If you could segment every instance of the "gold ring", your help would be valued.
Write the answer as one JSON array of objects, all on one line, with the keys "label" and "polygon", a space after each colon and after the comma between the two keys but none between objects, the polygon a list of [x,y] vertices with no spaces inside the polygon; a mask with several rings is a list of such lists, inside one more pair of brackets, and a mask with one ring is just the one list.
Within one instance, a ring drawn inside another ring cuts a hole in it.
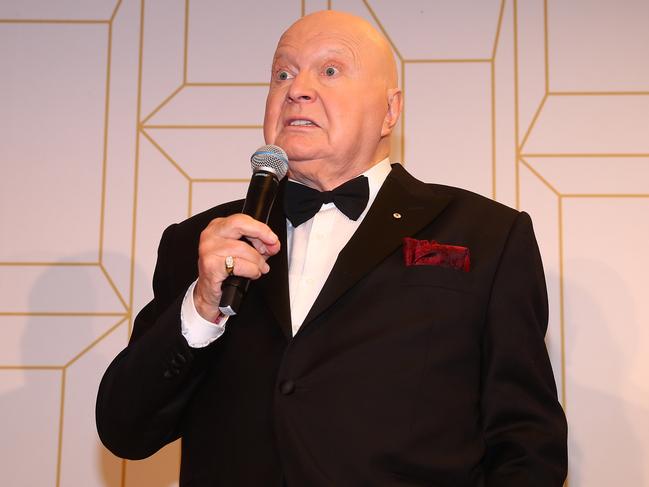
[{"label": "gold ring", "polygon": [[225,257],[225,269],[228,275],[229,276],[233,275],[235,262],[234,261],[234,257],[230,255],[229,255]]}]

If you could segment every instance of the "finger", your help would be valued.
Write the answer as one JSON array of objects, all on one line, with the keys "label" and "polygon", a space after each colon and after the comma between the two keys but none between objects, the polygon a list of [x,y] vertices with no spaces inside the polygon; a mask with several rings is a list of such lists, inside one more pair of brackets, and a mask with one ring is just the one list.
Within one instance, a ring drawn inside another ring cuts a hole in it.
[{"label": "finger", "polygon": [[252,262],[242,258],[234,258],[234,260],[231,274],[228,273],[225,264],[225,256],[222,260],[225,277],[231,275],[248,278],[254,280],[259,278],[268,271],[269,267],[264,261],[263,266],[259,266],[256,262]]},{"label": "finger", "polygon": [[281,247],[279,241],[274,245],[265,245],[261,240],[254,238],[247,239],[260,254],[265,258],[269,258],[269,257],[278,253]]},{"label": "finger", "polygon": [[222,244],[217,248],[215,248],[214,252],[224,257],[230,255],[236,258],[241,258],[256,264],[263,270],[266,266],[265,262],[266,258],[252,246],[245,242],[238,240],[224,240]]},{"label": "finger", "polygon": [[209,243],[199,246],[199,260],[204,274],[216,274],[223,279],[228,276],[225,270],[225,257],[230,256],[236,259],[241,259],[255,265],[264,273],[268,272],[269,268],[264,257],[253,247],[245,242],[239,240],[225,239],[219,239]]},{"label": "finger", "polygon": [[253,238],[259,239],[264,245],[273,246],[279,242],[277,235],[265,224],[254,219],[248,215],[240,214],[235,214],[223,219],[220,223],[218,232],[220,236],[227,238],[238,239],[242,237]]}]

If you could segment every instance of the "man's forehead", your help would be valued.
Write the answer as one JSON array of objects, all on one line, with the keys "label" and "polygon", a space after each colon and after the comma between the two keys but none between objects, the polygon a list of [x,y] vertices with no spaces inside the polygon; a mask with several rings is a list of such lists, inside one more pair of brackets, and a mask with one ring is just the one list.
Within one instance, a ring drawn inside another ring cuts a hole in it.
[{"label": "man's forehead", "polygon": [[321,37],[321,42],[292,42],[288,39],[284,42],[279,43],[274,55],[274,60],[278,60],[312,54],[321,57],[332,56],[349,58],[355,60],[357,56],[357,47],[347,42],[334,38]]},{"label": "man's forehead", "polygon": [[297,29],[292,27],[284,33],[280,39],[277,46],[276,52],[293,51],[301,51],[311,49],[326,49],[332,52],[337,52],[341,54],[348,54],[359,50],[361,46],[361,37],[355,33],[340,29],[304,28]]}]

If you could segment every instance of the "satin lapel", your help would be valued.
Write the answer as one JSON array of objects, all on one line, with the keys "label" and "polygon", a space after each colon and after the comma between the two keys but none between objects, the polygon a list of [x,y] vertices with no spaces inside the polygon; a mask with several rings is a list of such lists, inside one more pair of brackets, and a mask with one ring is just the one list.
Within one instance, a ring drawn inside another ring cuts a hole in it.
[{"label": "satin lapel", "polygon": [[281,182],[269,219],[268,224],[279,238],[281,245],[281,251],[267,260],[271,269],[269,273],[259,279],[259,286],[266,301],[287,339],[292,338],[289,290],[286,224],[286,220],[283,209],[283,195],[286,179]]},{"label": "satin lapel", "polygon": [[432,221],[448,204],[450,198],[435,195],[430,187],[409,175],[401,165],[394,164],[393,169],[383,185],[367,215],[350,240],[340,253],[322,290],[302,325],[301,329],[329,307],[343,294],[384,259],[402,245],[402,239],[407,236],[411,236]]}]

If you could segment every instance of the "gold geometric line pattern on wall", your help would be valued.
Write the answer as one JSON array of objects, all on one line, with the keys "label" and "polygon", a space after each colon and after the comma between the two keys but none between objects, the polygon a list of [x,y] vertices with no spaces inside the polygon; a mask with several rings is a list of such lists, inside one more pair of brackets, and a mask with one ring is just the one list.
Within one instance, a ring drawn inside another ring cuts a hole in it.
[{"label": "gold geometric line pattern on wall", "polygon": [[192,211],[193,185],[194,181],[190,179],[188,182],[189,187],[188,188],[188,207],[187,218],[191,217],[192,215]]},{"label": "gold geometric line pattern on wall", "polygon": [[649,96],[649,91],[548,91],[547,95],[556,96],[622,96]]},{"label": "gold geometric line pattern on wall", "polygon": [[505,9],[505,0],[501,0],[493,46],[491,52],[490,64],[491,100],[491,139],[492,151],[491,153],[492,165],[491,169],[492,173],[492,199],[497,200],[497,144],[496,140],[497,138],[496,125],[497,121],[496,114],[496,68],[495,64],[502,27]]},{"label": "gold geometric line pattern on wall", "polygon": [[110,20],[111,24],[113,23],[118,12],[122,4],[123,0],[118,0],[115,6],[111,15]]},{"label": "gold geometric line pattern on wall", "polygon": [[60,487],[61,473],[61,464],[63,444],[64,411],[65,403],[66,377],[66,371],[64,368],[61,373],[61,387],[60,394],[59,417],[58,439],[57,444],[56,474],[56,487]]},{"label": "gold geometric line pattern on wall", "polygon": [[[559,301],[561,380],[561,400],[563,407],[567,410],[568,402],[566,376],[566,349],[565,272],[564,214],[563,216],[564,199],[572,198],[647,198],[649,195],[640,193],[610,193],[606,194],[584,193],[562,193],[545,177],[525,160],[529,157],[566,158],[564,157],[579,158],[583,157],[602,158],[621,157],[630,158],[647,157],[645,153],[630,153],[614,154],[597,151],[590,153],[577,153],[567,154],[562,151],[544,150],[542,154],[537,151],[525,151],[525,146],[536,125],[549,97],[590,96],[618,96],[647,95],[649,92],[641,91],[552,91],[550,87],[549,48],[547,0],[543,0],[544,14],[545,93],[521,141],[516,143],[516,205],[520,208],[520,183],[519,168],[521,164],[525,167],[557,196],[557,211],[559,266]],[[519,110],[518,98],[519,94],[518,75],[518,39],[517,2],[514,0],[515,58],[515,71],[516,138],[519,136]],[[569,478],[565,485],[569,485]]]},{"label": "gold geometric line pattern on wall", "polygon": [[[564,245],[564,226],[563,199],[560,195],[558,201],[558,213],[557,217],[558,229],[559,268],[559,306],[560,328],[561,376],[561,405],[566,413],[568,403],[567,399],[566,372],[565,315],[565,277],[564,270],[565,266]],[[567,487],[569,486],[569,478],[566,478],[565,485]]]},{"label": "gold geometric line pattern on wall", "polygon": [[553,153],[522,153],[520,157],[535,158],[581,158],[585,157],[598,158],[644,158],[649,157],[649,153],[565,153],[555,152]]},{"label": "gold geometric line pattern on wall", "polygon": [[[26,365],[4,364],[0,365],[0,370],[63,370],[74,364],[78,360],[123,324],[125,323],[129,316],[128,314],[120,315],[111,315],[103,314],[102,316],[113,316],[120,319],[111,325],[89,343],[82,346],[82,348],[72,352],[71,356],[67,358],[61,363],[42,363]],[[58,315],[64,317],[81,316],[89,316],[87,315],[77,315],[62,314]],[[91,315],[94,316],[99,316],[101,315]]]},{"label": "gold geometric line pattern on wall", "polygon": [[[649,193],[625,192],[596,193],[586,191],[578,192],[562,191],[558,189],[557,185],[532,164],[525,159],[530,158],[536,158],[550,160],[558,158],[589,159],[596,161],[615,158],[648,158],[649,154],[526,154],[522,154],[519,161],[525,167],[544,185],[557,197],[558,209],[557,219],[558,231],[559,275],[559,307],[561,362],[561,401],[563,408],[567,413],[569,400],[567,389],[566,335],[566,312],[565,308],[566,296],[565,255],[564,201],[571,199],[649,199]],[[570,484],[568,479],[565,484],[566,487]]]},{"label": "gold geometric line pattern on wall", "polygon": [[60,406],[59,433],[57,455],[57,487],[60,485],[61,469],[63,450],[64,418],[65,406],[65,389],[67,373],[68,368],[98,344],[122,325],[129,317],[125,316],[80,351],[63,366],[62,371],[61,399]]},{"label": "gold geometric line pattern on wall", "polygon": [[112,289],[119,300],[124,307],[126,311],[130,313],[130,308],[126,302],[124,298],[118,289],[112,278],[108,272],[103,264],[100,264],[99,267],[109,284]]},{"label": "gold geometric line pattern on wall", "polygon": [[[145,0],[140,0],[139,25],[139,31],[137,47],[138,54],[137,69],[137,93],[136,98],[135,139],[133,179],[132,217],[131,238],[131,249],[130,247],[131,259],[129,273],[129,290],[128,303],[129,309],[133,310],[134,296],[135,268],[136,254],[137,222],[140,150],[141,119],[142,103],[143,50],[144,42],[144,38]],[[120,481],[121,487],[125,487],[126,483],[126,468],[127,460],[123,458],[121,462]],[[134,313],[131,313],[128,320],[128,336],[130,337],[133,327]]]},{"label": "gold geometric line pattern on wall", "polygon": [[[490,92],[491,100],[491,159],[492,165],[491,169],[492,173],[492,192],[491,196],[493,200],[497,200],[497,187],[496,174],[497,170],[496,125],[497,121],[496,116],[496,84],[495,61],[495,53],[500,30],[500,22],[502,19],[502,10],[501,10],[494,48],[492,51],[492,61],[490,64],[490,78],[491,88]],[[504,0],[502,4],[504,7]]]},{"label": "gold geometric line pattern on wall", "polygon": [[500,38],[503,20],[505,8],[505,1],[507,0],[502,0],[501,3],[498,16],[496,32],[494,39],[491,58],[490,58],[492,62],[495,62],[498,47]]},{"label": "gold geometric line pattern on wall", "polygon": [[0,19],[0,24],[106,24],[110,24],[111,20],[93,19],[22,19]]},{"label": "gold geometric line pattern on wall", "polygon": [[80,351],[66,363],[63,367],[64,369],[69,367],[86,354],[94,347],[111,334],[125,322],[129,317],[129,315],[123,317],[107,330]]},{"label": "gold geometric line pattern on wall", "polygon": [[4,262],[0,265],[14,267],[18,266],[33,267],[99,267],[104,277],[126,312],[86,312],[64,311],[50,312],[46,311],[36,312],[0,312],[0,316],[55,317],[74,317],[113,316],[119,318],[119,321],[81,350],[63,365],[50,365],[46,364],[17,366],[7,365],[0,366],[0,370],[61,370],[61,377],[58,428],[56,450],[56,466],[55,477],[57,487],[61,484],[61,466],[63,442],[66,381],[66,369],[95,346],[116,329],[130,317],[130,308],[126,303],[111,277],[102,263],[103,255],[106,181],[107,149],[109,110],[110,104],[110,75],[112,52],[112,23],[123,0],[118,0],[113,10],[109,21],[81,20],[53,20],[27,19],[19,21],[5,20],[0,20],[2,24],[30,24],[78,25],[83,24],[108,25],[106,81],[105,88],[104,116],[101,181],[101,194],[98,248],[98,262]]},{"label": "gold geometric line pattern on wall", "polygon": [[[122,315],[130,313],[130,309],[112,278],[102,264],[98,263],[43,263],[33,262],[31,263],[6,263],[2,266],[8,272],[15,273],[22,267],[23,271],[35,276],[39,268],[56,270],[59,274],[59,279],[66,276],[74,280],[81,278],[89,278],[97,284],[105,283],[105,285],[97,288],[103,301],[104,311],[77,311],[56,309],[56,304],[42,304],[37,312],[19,308],[27,304],[11,304],[19,307],[10,311],[4,310],[0,311],[0,316],[59,316],[66,314],[73,316],[91,316],[97,314],[106,315]],[[69,291],[72,293],[77,292],[80,288],[72,286]],[[65,307],[67,304],[57,302],[59,306]],[[70,301],[73,305],[77,304]]]},{"label": "gold geometric line pattern on wall", "polygon": [[166,97],[139,123],[140,126],[145,125],[147,121],[155,115],[172,99],[187,85],[181,84],[175,89]]},{"label": "gold geometric line pattern on wall", "polygon": [[[505,5],[505,0],[501,1],[493,44],[492,53],[492,57],[488,58],[431,58],[421,59],[405,58],[396,44],[391,37],[368,0],[363,0],[363,3],[374,21],[393,49],[401,65],[401,82],[403,101],[403,107],[401,117],[401,160],[402,164],[406,165],[406,145],[405,128],[407,119],[405,99],[407,95],[405,87],[406,69],[406,64],[469,63],[489,63],[492,73],[492,81],[491,85],[492,99],[492,111],[491,115],[492,125],[492,132],[491,136],[492,148],[492,196],[495,200],[496,188],[496,177],[495,170],[496,166],[495,157],[496,146],[495,141],[496,136],[495,131],[495,86],[494,63],[502,22]],[[331,9],[331,2],[328,2],[328,8]]]},{"label": "gold geometric line pattern on wall", "polygon": [[[104,116],[104,127],[103,136],[102,159],[101,188],[100,219],[99,226],[98,259],[101,264],[103,261],[103,252],[105,221],[106,191],[107,161],[108,159],[108,130],[110,110],[110,90],[113,36],[113,23],[111,19],[108,25],[108,30],[107,51],[106,60],[107,64],[106,69],[105,95]],[[113,14],[112,19],[117,12],[120,3],[119,1]],[[102,265],[103,272],[108,276]],[[112,279],[110,281],[113,286]]]},{"label": "gold geometric line pattern on wall", "polygon": [[546,92],[540,102],[531,121],[531,122],[524,134],[521,140],[519,150],[519,158],[520,160],[520,155],[539,117],[548,98],[548,94]]},{"label": "gold geometric line pattern on wall", "polygon": [[194,183],[245,183],[249,182],[250,178],[193,178],[189,180]]},{"label": "gold geometric line pattern on wall", "polygon": [[[0,262],[0,266],[50,266],[54,267],[63,266],[86,266],[101,265],[103,244],[103,232],[105,185],[106,157],[107,139],[108,117],[108,81],[110,78],[110,53],[112,24],[110,19],[105,20],[101,19],[94,20],[76,19],[0,19],[0,24],[35,24],[60,26],[71,25],[94,25],[107,27],[107,48],[109,55],[107,56],[106,73],[105,97],[103,105],[105,111],[103,119],[102,135],[101,166],[101,189],[99,199],[99,225],[97,241],[98,243],[98,255],[97,262],[63,262],[29,261]],[[115,7],[115,12],[121,2],[120,0]]]},{"label": "gold geometric line pattern on wall", "polygon": [[522,165],[527,169],[545,186],[556,196],[557,206],[558,244],[558,251],[559,257],[558,261],[559,267],[559,319],[560,363],[561,384],[560,395],[560,401],[565,411],[566,407],[566,394],[565,339],[564,316],[563,263],[563,207],[561,195],[557,188],[553,185],[522,157],[518,159]]},{"label": "gold geometric line pattern on wall", "polygon": [[[142,91],[143,57],[145,13],[145,0],[140,0],[140,18],[138,46],[137,90],[136,113],[136,127],[134,167],[132,219],[131,246],[131,255],[129,295],[129,309],[133,309],[136,251],[137,225],[138,192],[139,178],[140,142],[142,130],[141,131],[140,126],[142,103]],[[129,337],[132,331],[134,316],[131,314],[128,327]]]},{"label": "gold geometric line pattern on wall", "polygon": [[[140,123],[146,127],[164,125],[201,126],[209,125],[226,126],[260,126],[263,114],[258,107],[249,105],[251,99],[256,100],[265,105],[267,91],[268,83],[189,83],[176,88],[173,93],[165,97],[158,107]],[[239,123],[223,120],[221,103],[232,103],[249,103],[239,106],[240,112],[236,114],[242,119]],[[206,113],[207,107],[198,113],[190,113],[187,105],[202,99],[202,103],[208,102],[212,112]],[[175,118],[173,122],[169,121],[169,117]],[[202,119],[204,123],[197,123]],[[218,119],[218,123],[213,122]]]},{"label": "gold geometric line pattern on wall", "polygon": [[533,174],[549,189],[557,196],[561,196],[560,192],[545,178],[521,156],[521,163]]},{"label": "gold geometric line pattern on wall", "polygon": [[92,317],[113,316],[117,317],[130,316],[130,313],[126,312],[80,312],[72,311],[50,312],[46,311],[40,312],[22,312],[0,311],[0,316],[37,316],[58,317],[62,316],[73,317],[81,316],[88,317]]},{"label": "gold geometric line pattern on wall", "polygon": [[574,193],[566,193],[561,196],[567,198],[603,198],[601,199],[610,198],[649,198],[649,193],[584,193],[580,194]]},{"label": "gold geometric line pattern on wall", "polygon": [[70,366],[123,324],[128,318],[128,316],[124,316],[117,322],[90,343],[85,346],[72,357],[63,365],[42,365],[20,366],[0,366],[0,370],[57,370],[61,371],[61,380],[59,402],[59,411],[56,458],[56,485],[59,486],[61,477],[61,463],[63,451],[64,417],[66,388],[66,376],[67,370]]},{"label": "gold geometric line pattern on wall", "polygon": [[0,266],[34,266],[65,267],[76,267],[80,266],[83,267],[98,266],[101,264],[98,262],[28,262],[17,261],[13,262],[0,262]]},{"label": "gold geometric line pattern on wall", "polygon": [[0,370],[62,370],[65,366],[56,365],[58,366],[46,365],[0,365]]},{"label": "gold geometric line pattern on wall", "polygon": [[[544,112],[548,100],[562,98],[566,99],[575,98],[584,98],[591,97],[595,98],[606,97],[612,99],[618,98],[621,99],[631,96],[638,96],[643,97],[649,95],[649,93],[627,92],[602,92],[598,93],[580,92],[575,92],[553,93],[549,92],[544,95],[540,104],[537,109],[530,125],[526,131],[519,148],[519,156],[523,154],[529,155],[533,154],[537,155],[537,153],[526,152],[526,145],[529,141],[529,138]],[[581,156],[585,155],[589,156],[612,157],[624,156],[637,157],[644,157],[646,153],[642,152],[614,153],[596,151],[592,153],[577,152],[572,154],[576,156]],[[555,155],[563,156],[570,153],[566,153],[559,150],[550,150],[543,153],[548,156]]]},{"label": "gold geometric line pattern on wall", "polygon": [[414,64],[423,64],[446,63],[488,63],[492,62],[492,58],[432,58],[428,59],[405,59],[401,60],[405,63]]},{"label": "gold geometric line pattern on wall", "polygon": [[514,129],[515,149],[516,153],[514,162],[515,180],[515,208],[520,210],[520,166],[519,162],[520,156],[520,144],[519,139],[520,135],[520,106],[519,67],[518,28],[518,0],[512,0],[513,4],[513,30],[514,70]]},{"label": "gold geometric line pattern on wall", "polygon": [[231,125],[209,124],[176,125],[170,124],[148,124],[140,126],[142,127],[144,133],[148,129],[203,129],[207,128],[212,129],[263,129],[263,125],[256,125],[252,124],[248,125]]},{"label": "gold geometric line pattern on wall", "polygon": [[269,87],[271,83],[265,82],[187,82],[182,85],[185,87]]},{"label": "gold geometric line pattern on wall", "polygon": [[140,133],[146,137],[149,141],[171,164],[186,180],[191,181],[190,177],[184,170],[164,149],[148,134],[146,130],[140,130]]},{"label": "gold geometric line pattern on wall", "polygon": [[123,0],[117,0],[113,8],[110,16],[106,19],[58,19],[54,18],[50,19],[36,18],[10,18],[0,19],[0,23],[46,23],[55,24],[64,23],[68,24],[77,23],[105,23],[112,22]]},{"label": "gold geometric line pattern on wall", "polygon": [[400,146],[401,158],[400,156],[401,162],[405,168],[406,163],[405,140],[406,119],[405,115],[406,95],[405,87],[406,75],[405,63],[401,60],[401,77],[402,99],[401,129],[401,142]]},{"label": "gold geometric line pattern on wall", "polygon": [[185,88],[190,87],[265,87],[269,86],[269,83],[259,82],[186,82],[181,84],[176,88],[155,107],[141,122],[141,126],[148,128],[154,127],[158,128],[159,126],[147,124],[147,122],[152,118],[163,108],[177,95]]},{"label": "gold geometric line pattern on wall", "polygon": [[182,84],[186,86],[188,79],[187,80],[188,59],[188,47],[189,25],[189,16],[190,0],[185,0],[184,21],[183,44],[183,63]]},{"label": "gold geometric line pattern on wall", "polygon": [[543,0],[543,27],[544,49],[544,89],[546,97],[550,90],[550,81],[549,58],[549,46],[548,23],[548,0]]}]

